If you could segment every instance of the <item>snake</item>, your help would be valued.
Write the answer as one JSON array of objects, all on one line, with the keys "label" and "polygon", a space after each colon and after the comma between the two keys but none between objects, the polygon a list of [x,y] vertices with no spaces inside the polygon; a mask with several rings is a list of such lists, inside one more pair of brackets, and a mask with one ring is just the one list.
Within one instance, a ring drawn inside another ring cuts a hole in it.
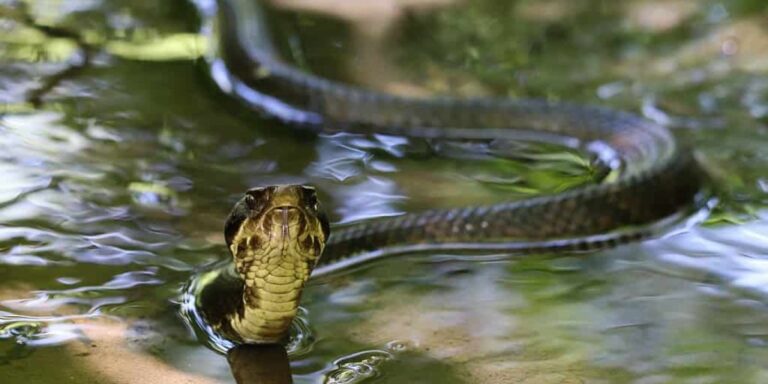
[{"label": "snake", "polygon": [[194,286],[194,305],[205,323],[226,339],[241,343],[283,343],[298,309],[303,288],[311,275],[325,274],[383,256],[433,249],[500,251],[516,254],[536,252],[586,252],[648,238],[658,231],[658,224],[679,216],[697,204],[706,177],[690,148],[680,143],[666,127],[630,113],[597,106],[532,99],[478,98],[416,98],[385,93],[327,79],[301,69],[282,58],[273,44],[262,6],[255,0],[222,0],[199,7],[208,23],[202,27],[216,45],[208,61],[209,74],[222,91],[247,106],[290,125],[325,132],[379,133],[429,139],[486,140],[517,140],[553,143],[589,152],[616,176],[556,194],[493,204],[431,210],[363,221],[332,230],[313,187],[305,185],[281,185],[261,186],[245,191],[225,222],[225,238],[232,258]]}]

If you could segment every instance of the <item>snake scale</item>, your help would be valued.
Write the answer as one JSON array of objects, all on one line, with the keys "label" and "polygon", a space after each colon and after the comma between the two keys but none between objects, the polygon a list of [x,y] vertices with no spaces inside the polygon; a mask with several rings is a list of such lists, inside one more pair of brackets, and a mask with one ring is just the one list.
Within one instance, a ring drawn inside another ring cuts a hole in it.
[{"label": "snake scale", "polygon": [[229,286],[236,299],[220,301],[221,289],[210,289],[201,305],[207,314],[207,321],[231,338],[249,342],[276,342],[283,336],[297,310],[301,289],[316,264],[315,273],[324,273],[386,254],[431,249],[477,249],[519,252],[544,251],[582,251],[608,247],[652,235],[654,224],[693,207],[704,177],[690,150],[682,146],[666,128],[632,114],[599,107],[538,100],[433,98],[429,99],[401,97],[339,83],[305,72],[282,59],[273,45],[260,4],[253,0],[223,0],[199,7],[215,27],[216,55],[210,60],[210,74],[223,91],[243,101],[248,106],[289,123],[323,132],[381,133],[421,138],[530,140],[558,143],[590,152],[618,175],[603,183],[573,189],[560,194],[498,204],[434,210],[368,221],[328,232],[327,221],[317,204],[313,188],[294,186],[276,186],[251,190],[242,198],[228,220],[227,241],[235,261],[228,274],[221,274],[213,280],[236,282],[232,284],[211,284],[220,287]]}]

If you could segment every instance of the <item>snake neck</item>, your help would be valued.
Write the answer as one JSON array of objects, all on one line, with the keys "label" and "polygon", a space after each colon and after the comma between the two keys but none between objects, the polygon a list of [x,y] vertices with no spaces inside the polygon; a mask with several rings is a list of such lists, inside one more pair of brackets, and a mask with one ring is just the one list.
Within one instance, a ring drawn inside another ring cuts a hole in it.
[{"label": "snake neck", "polygon": [[266,267],[259,267],[249,266],[244,276],[244,285],[240,310],[230,315],[229,322],[232,329],[245,343],[277,343],[282,341],[287,337],[291,323],[297,312],[302,291],[310,272],[306,264],[288,259]]},{"label": "snake neck", "polygon": [[223,330],[231,332],[235,338],[247,343],[261,344],[278,343],[286,339],[292,321],[298,310],[299,301],[305,284],[322,251],[327,235],[327,221],[318,209],[314,188],[296,185],[254,187],[236,204],[225,225],[225,236],[233,258],[235,271],[242,283],[241,297],[234,310],[226,315]]}]

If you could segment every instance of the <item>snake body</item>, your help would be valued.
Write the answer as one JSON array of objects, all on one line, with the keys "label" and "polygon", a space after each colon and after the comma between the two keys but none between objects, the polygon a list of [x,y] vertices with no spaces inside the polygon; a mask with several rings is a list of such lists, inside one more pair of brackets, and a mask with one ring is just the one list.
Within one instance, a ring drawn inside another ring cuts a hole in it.
[{"label": "snake body", "polygon": [[[301,70],[281,59],[273,46],[257,0],[219,0],[217,10],[208,9],[210,18],[216,20],[217,55],[211,62],[211,75],[224,91],[240,99],[253,108],[290,123],[324,132],[342,131],[365,133],[382,133],[426,138],[503,139],[554,142],[591,152],[618,175],[607,182],[571,190],[560,194],[492,205],[435,210],[364,222],[334,231],[326,240],[316,273],[323,273],[387,253],[439,248],[460,249],[492,249],[514,251],[587,250],[606,247],[649,236],[654,224],[692,206],[701,187],[703,174],[689,150],[681,146],[666,128],[632,114],[599,107],[534,100],[486,99],[420,99],[397,96],[337,83]],[[248,296],[218,312],[231,315],[248,307]],[[315,262],[313,258],[305,275],[296,273],[298,293]],[[253,283],[248,274],[240,273],[240,289]],[[230,245],[237,264],[242,256]],[[255,340],[235,331],[242,339]]]}]

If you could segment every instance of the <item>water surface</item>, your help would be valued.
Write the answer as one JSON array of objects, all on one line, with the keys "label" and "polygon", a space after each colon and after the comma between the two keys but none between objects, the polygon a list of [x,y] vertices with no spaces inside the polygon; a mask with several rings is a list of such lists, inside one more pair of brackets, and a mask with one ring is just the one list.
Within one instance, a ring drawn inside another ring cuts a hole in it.
[{"label": "water surface", "polygon": [[[657,239],[592,254],[533,255],[512,260],[462,261],[449,254],[412,255],[385,260],[311,283],[302,304],[311,334],[291,358],[296,382],[466,383],[479,382],[561,383],[760,383],[768,380],[768,215],[768,151],[768,49],[767,8],[759,1],[537,1],[409,2],[372,4],[377,18],[330,0],[309,14],[276,1],[270,10],[273,32],[284,54],[303,68],[329,77],[400,94],[529,97],[597,104],[635,112],[667,126],[694,148],[713,179],[711,194],[718,202],[704,221],[681,227]],[[594,180],[593,168],[578,154],[534,146],[424,141],[381,135],[316,135],[252,113],[218,91],[208,77],[203,57],[210,43],[197,33],[200,22],[192,6],[184,1],[52,0],[19,4],[0,0],[0,276],[0,374],[3,383],[125,382],[132,369],[154,370],[164,382],[182,377],[211,382],[232,382],[225,359],[199,342],[178,316],[178,292],[199,266],[227,257],[221,233],[224,217],[241,192],[255,184],[314,183],[337,224],[422,210],[551,193]],[[27,12],[35,23],[76,31],[94,50],[87,63],[73,38],[48,36],[24,18]]]}]

